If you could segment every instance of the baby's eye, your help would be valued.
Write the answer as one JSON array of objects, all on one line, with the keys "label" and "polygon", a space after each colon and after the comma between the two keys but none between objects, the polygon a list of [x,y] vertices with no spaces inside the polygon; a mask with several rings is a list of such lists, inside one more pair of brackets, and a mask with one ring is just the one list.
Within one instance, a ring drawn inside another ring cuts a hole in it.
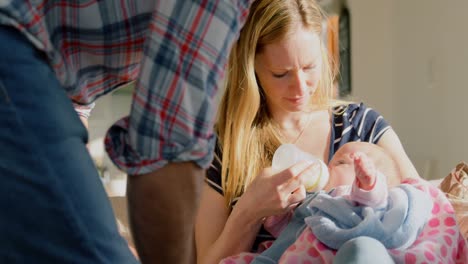
[{"label": "baby's eye", "polygon": [[346,164],[345,160],[338,160],[336,163],[336,165],[341,165]]}]

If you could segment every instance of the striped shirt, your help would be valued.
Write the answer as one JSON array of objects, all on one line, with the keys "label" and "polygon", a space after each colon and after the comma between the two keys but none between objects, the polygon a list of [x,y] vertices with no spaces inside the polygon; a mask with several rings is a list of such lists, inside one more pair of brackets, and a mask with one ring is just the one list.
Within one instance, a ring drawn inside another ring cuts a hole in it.
[{"label": "striped shirt", "polygon": [[85,116],[89,114],[87,110],[97,98],[135,80],[135,91],[130,115],[118,121],[109,131],[105,140],[107,152],[116,165],[130,174],[137,174],[151,172],[163,166],[170,161],[194,161],[200,166],[206,168],[211,162],[214,143],[213,126],[213,115],[216,105],[215,97],[219,83],[223,76],[228,54],[248,14],[250,0],[195,0],[191,1],[105,0],[83,0],[75,1],[53,0],[0,0],[0,24],[14,27],[22,32],[36,48],[44,52],[59,81],[75,105],[80,115]]},{"label": "striped shirt", "polygon": [[[376,144],[384,133],[391,128],[381,115],[377,112],[361,103],[362,104],[350,104],[346,106],[339,106],[333,109],[332,114],[332,119],[331,140],[329,146],[329,155],[328,162],[333,156],[340,147],[349,142],[362,141]],[[217,159],[214,159],[212,166],[207,170],[206,183],[223,196],[223,191],[221,185],[221,165]],[[260,243],[270,240],[276,239],[267,231],[262,226],[255,240],[252,251],[256,251]],[[231,208],[235,205],[239,197],[236,197],[231,203]],[[222,153],[216,148],[217,154],[221,157]]]}]

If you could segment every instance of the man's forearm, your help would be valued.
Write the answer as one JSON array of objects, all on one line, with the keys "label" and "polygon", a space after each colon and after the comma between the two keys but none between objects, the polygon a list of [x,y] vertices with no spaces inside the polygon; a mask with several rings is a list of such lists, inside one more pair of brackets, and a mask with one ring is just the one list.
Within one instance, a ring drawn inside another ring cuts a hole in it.
[{"label": "man's forearm", "polygon": [[129,218],[132,233],[139,256],[142,263],[195,263],[194,232],[194,224],[205,171],[191,162],[170,163],[157,171],[142,175],[128,176],[128,193]]}]

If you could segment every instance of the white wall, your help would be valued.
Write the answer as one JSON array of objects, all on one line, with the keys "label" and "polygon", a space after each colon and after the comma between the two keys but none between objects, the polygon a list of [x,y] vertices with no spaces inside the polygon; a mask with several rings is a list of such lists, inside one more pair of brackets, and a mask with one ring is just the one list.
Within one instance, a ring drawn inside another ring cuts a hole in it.
[{"label": "white wall", "polygon": [[352,1],[348,1],[351,19],[351,54],[352,94],[353,99],[363,101],[370,106],[376,109],[391,123],[395,122],[394,99],[394,80],[392,75],[394,62],[392,45],[393,25],[392,21],[393,17],[393,6],[392,1],[384,0],[356,0]]},{"label": "white wall", "polygon": [[92,112],[89,122],[90,129],[89,130],[89,135],[90,141],[99,137],[103,137],[112,124],[121,118],[129,114],[130,110],[131,100],[132,94],[127,92],[123,92],[119,93],[118,91],[112,94],[103,96],[96,101],[96,105]]},{"label": "white wall", "polygon": [[374,106],[386,117],[399,135],[407,152],[421,175],[431,179],[444,177],[460,160],[468,161],[468,85],[465,79],[468,75],[468,14],[468,1],[460,0],[441,1],[433,0],[377,0],[354,0],[348,1],[351,9],[352,38],[353,95]]},{"label": "white wall", "polygon": [[103,165],[107,169],[109,177],[108,179],[103,179],[107,191],[110,196],[123,196],[125,193],[126,174],[118,170],[116,166],[112,163],[104,149],[103,138],[112,124],[129,113],[131,104],[131,93],[126,91],[122,92],[115,92],[112,94],[101,97],[96,101],[96,105],[89,120],[89,142],[88,147],[92,156],[99,165]]}]

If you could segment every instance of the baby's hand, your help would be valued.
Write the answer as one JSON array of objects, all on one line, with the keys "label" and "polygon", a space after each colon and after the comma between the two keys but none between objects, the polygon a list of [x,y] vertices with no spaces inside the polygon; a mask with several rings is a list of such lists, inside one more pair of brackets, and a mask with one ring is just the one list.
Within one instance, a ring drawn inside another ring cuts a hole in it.
[{"label": "baby's hand", "polygon": [[356,178],[357,186],[364,190],[370,190],[374,187],[376,180],[377,175],[377,171],[373,162],[367,155],[361,152],[357,152],[353,154],[353,155]]}]

